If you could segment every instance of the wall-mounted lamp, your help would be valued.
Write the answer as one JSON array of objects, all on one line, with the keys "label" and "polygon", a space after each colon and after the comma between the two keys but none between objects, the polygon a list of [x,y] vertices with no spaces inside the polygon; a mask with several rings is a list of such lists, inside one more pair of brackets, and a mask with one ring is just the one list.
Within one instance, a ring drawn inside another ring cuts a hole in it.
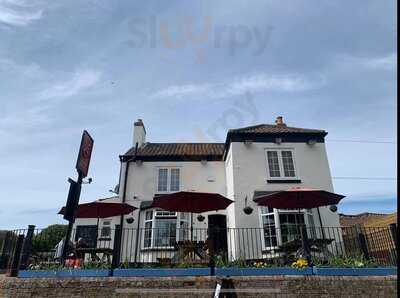
[{"label": "wall-mounted lamp", "polygon": [[204,216],[200,214],[200,215],[197,216],[197,220],[200,222],[202,222],[206,219],[205,218]]},{"label": "wall-mounted lamp", "polygon": [[244,143],[246,146],[250,146],[253,142],[252,140],[245,140]]},{"label": "wall-mounted lamp", "polygon": [[138,160],[140,159],[136,160],[135,162],[137,166],[141,166],[142,164],[142,160]]},{"label": "wall-mounted lamp", "polygon": [[282,143],[282,138],[276,138],[275,141],[275,143],[279,145],[280,144]]},{"label": "wall-mounted lamp", "polygon": [[243,211],[246,215],[250,215],[253,211],[253,208],[247,205],[247,195],[245,198],[245,208],[244,206]]},{"label": "wall-mounted lamp", "polygon": [[132,217],[128,217],[127,219],[126,217],[126,221],[128,224],[132,224],[134,222],[134,218]]},{"label": "wall-mounted lamp", "polygon": [[202,165],[206,165],[208,161],[206,159],[202,159],[201,162]]},{"label": "wall-mounted lamp", "polygon": [[307,144],[311,146],[316,144],[316,140],[315,139],[311,139],[307,141]]},{"label": "wall-mounted lamp", "polygon": [[83,184],[88,184],[92,183],[93,179],[91,178],[87,178],[83,180],[82,183]]}]

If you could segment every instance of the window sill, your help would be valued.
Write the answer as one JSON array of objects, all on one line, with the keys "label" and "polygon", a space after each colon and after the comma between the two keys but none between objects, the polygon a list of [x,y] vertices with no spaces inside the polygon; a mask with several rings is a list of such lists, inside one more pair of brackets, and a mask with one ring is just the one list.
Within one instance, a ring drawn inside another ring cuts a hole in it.
[{"label": "window sill", "polygon": [[100,237],[102,238],[98,238],[98,241],[111,241],[111,237]]},{"label": "window sill", "polygon": [[267,179],[267,183],[276,184],[295,183],[301,183],[301,180],[299,179]]},{"label": "window sill", "polygon": [[174,251],[178,250],[173,247],[150,247],[148,248],[142,248],[139,250],[143,252],[152,251]]},{"label": "window sill", "polygon": [[275,248],[270,248],[262,249],[262,253],[265,254],[281,255],[282,254],[281,250],[280,252],[278,247]]}]

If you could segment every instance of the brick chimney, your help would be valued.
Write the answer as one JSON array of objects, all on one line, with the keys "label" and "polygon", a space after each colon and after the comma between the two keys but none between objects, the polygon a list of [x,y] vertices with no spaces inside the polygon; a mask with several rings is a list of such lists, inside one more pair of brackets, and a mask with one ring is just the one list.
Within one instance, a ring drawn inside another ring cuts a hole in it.
[{"label": "brick chimney", "polygon": [[134,123],[133,142],[133,146],[136,146],[136,143],[138,143],[138,147],[142,146],[146,141],[146,132],[144,124],[142,120],[143,119],[139,119],[135,122]]},{"label": "brick chimney", "polygon": [[278,116],[275,121],[276,125],[281,126],[285,126],[287,125],[283,122],[283,118],[282,116]]}]

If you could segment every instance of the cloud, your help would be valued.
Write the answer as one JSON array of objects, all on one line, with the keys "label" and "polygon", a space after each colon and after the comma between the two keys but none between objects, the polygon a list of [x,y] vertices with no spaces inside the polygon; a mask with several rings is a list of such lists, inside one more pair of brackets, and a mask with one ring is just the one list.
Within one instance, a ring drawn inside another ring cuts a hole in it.
[{"label": "cloud", "polygon": [[3,58],[0,58],[0,72],[7,73],[8,75],[13,74],[20,78],[21,77],[25,78],[34,79],[40,77],[44,75],[44,72],[38,64],[31,63],[27,64],[19,64],[12,60]]},{"label": "cloud", "polygon": [[395,69],[395,68],[397,64],[397,55],[394,53],[391,54],[386,56],[373,58],[365,60],[364,63],[367,67],[381,69],[390,70]]},{"label": "cloud", "polygon": [[93,86],[98,83],[101,77],[102,73],[99,71],[87,69],[83,70],[76,71],[70,80],[59,82],[48,88],[39,92],[38,96],[39,100],[44,100],[60,98],[65,98],[73,96],[85,91]]},{"label": "cloud", "polygon": [[154,93],[149,97],[159,99],[173,98],[178,99],[192,97],[190,98],[219,99],[241,95],[247,92],[256,93],[269,91],[284,92],[298,92],[310,90],[322,85],[324,80],[320,78],[315,81],[300,75],[271,75],[263,73],[253,75],[249,75],[234,79],[228,82],[216,83],[174,85],[158,91]]},{"label": "cloud", "polygon": [[50,214],[56,214],[59,210],[59,208],[45,208],[41,209],[27,209],[17,212],[17,214],[24,215],[33,215]]},{"label": "cloud", "polygon": [[342,66],[351,67],[359,67],[376,70],[394,70],[397,66],[397,57],[396,53],[393,53],[382,56],[368,57],[362,57],[350,55],[337,55],[337,59],[334,63],[339,62]]},{"label": "cloud", "polygon": [[43,10],[41,9],[33,8],[32,4],[28,1],[22,0],[0,0],[0,23],[12,26],[26,26],[42,18],[43,14]]},{"label": "cloud", "polygon": [[369,202],[377,203],[385,201],[389,201],[396,200],[396,196],[395,194],[387,193],[388,194],[380,193],[374,193],[370,192],[372,193],[360,193],[352,195],[347,196],[342,202],[345,203],[371,203]]}]

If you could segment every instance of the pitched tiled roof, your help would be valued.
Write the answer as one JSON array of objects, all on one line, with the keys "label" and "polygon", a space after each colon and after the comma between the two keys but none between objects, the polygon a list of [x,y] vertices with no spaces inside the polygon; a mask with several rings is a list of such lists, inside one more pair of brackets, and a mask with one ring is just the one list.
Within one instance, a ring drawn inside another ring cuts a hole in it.
[{"label": "pitched tiled roof", "polygon": [[[168,160],[173,161],[199,161],[204,159],[209,160],[223,160],[224,156],[224,151],[228,149],[231,141],[243,141],[250,135],[250,139],[268,142],[279,136],[284,138],[284,141],[293,141],[294,138],[299,141],[306,141],[310,138],[318,137],[322,142],[327,132],[323,130],[289,127],[284,124],[275,125],[267,124],[261,124],[259,125],[251,126],[235,129],[228,130],[227,138],[225,143],[146,143],[137,149],[136,158],[141,160],[162,161]],[[135,156],[135,147],[133,147],[120,157],[123,161]]]},{"label": "pitched tiled roof", "polygon": [[285,125],[283,125],[259,124],[261,125],[250,126],[236,129],[231,129],[230,128],[229,133],[234,133],[238,134],[243,133],[269,134],[300,133],[326,133],[324,130],[314,129],[299,128],[293,127],[289,127]]},{"label": "pitched tiled roof", "polygon": [[[143,159],[150,158],[155,159],[172,158],[192,160],[199,160],[203,159],[212,160],[221,160],[224,152],[224,143],[145,143],[144,145],[138,148],[136,156],[139,159]],[[135,148],[133,147],[123,156],[131,156],[135,155]]]}]

